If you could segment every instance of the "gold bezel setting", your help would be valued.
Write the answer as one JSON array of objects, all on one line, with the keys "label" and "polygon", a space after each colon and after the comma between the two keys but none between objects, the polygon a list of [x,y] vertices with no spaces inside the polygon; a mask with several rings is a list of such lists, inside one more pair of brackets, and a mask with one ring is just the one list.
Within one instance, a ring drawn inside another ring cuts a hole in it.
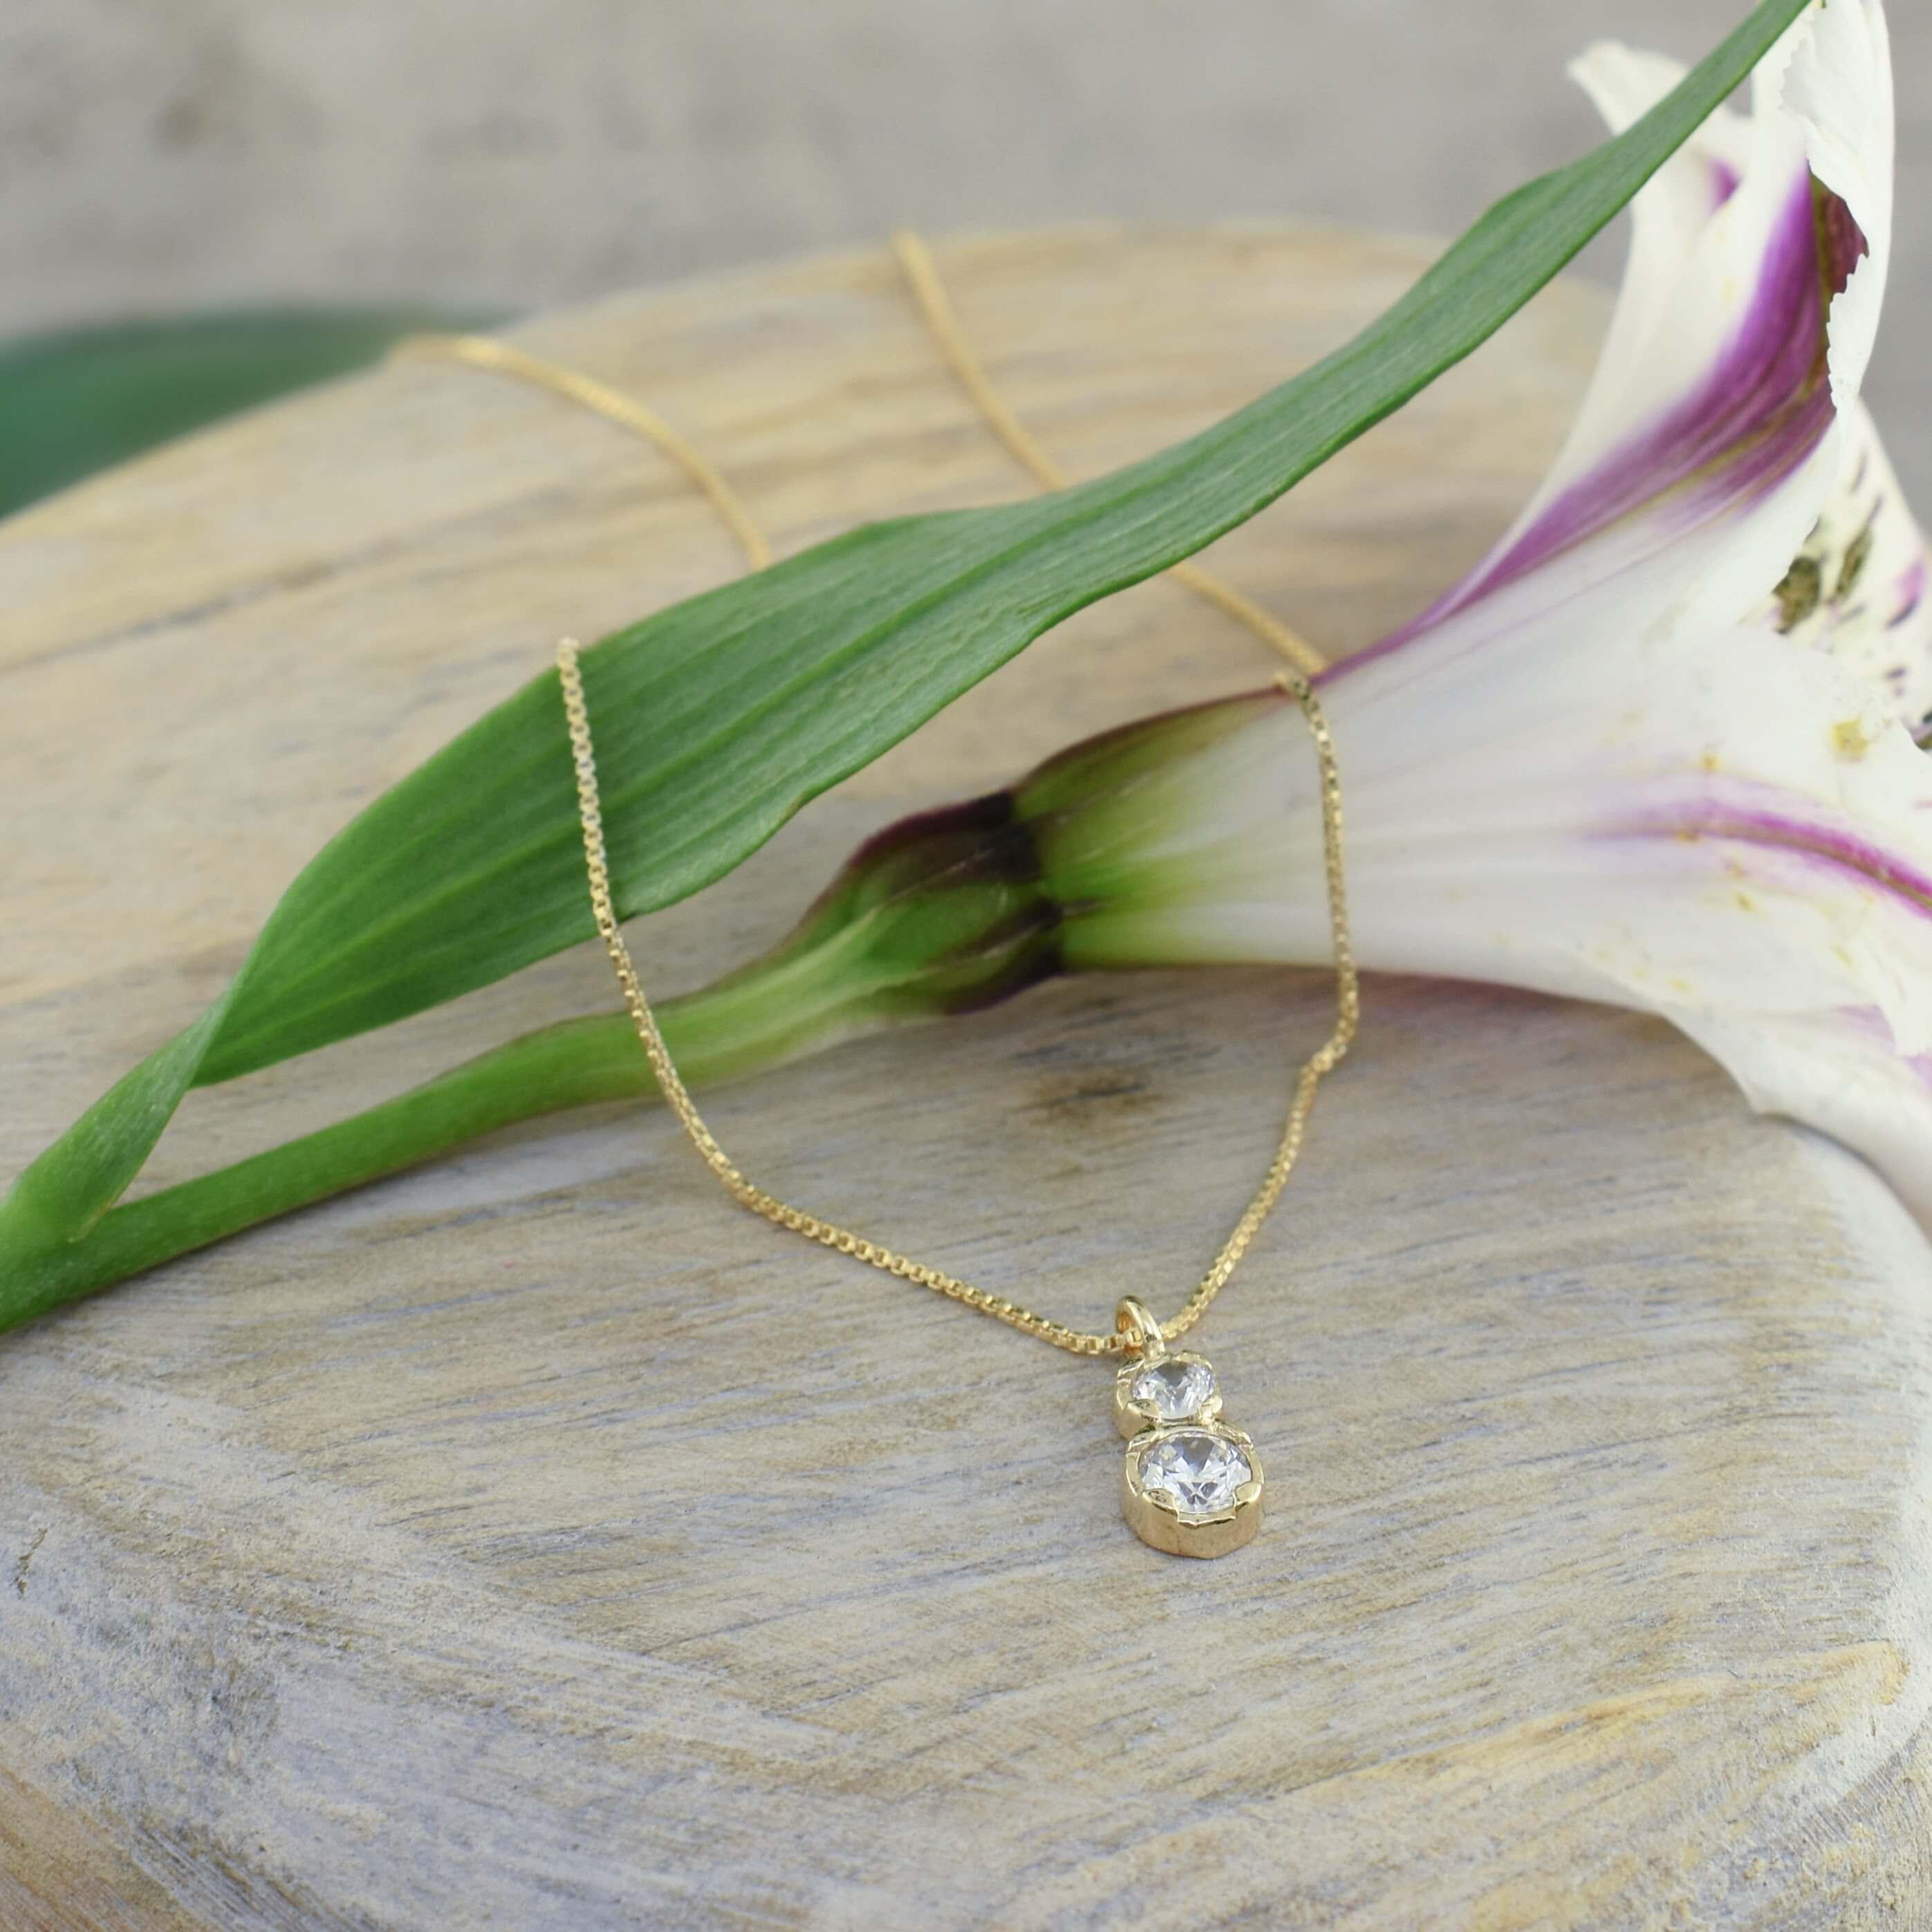
[{"label": "gold bezel setting", "polygon": [[[1205,1358],[1190,1353],[1169,1354],[1167,1331],[1144,1304],[1126,1295],[1116,1308],[1116,1330],[1124,1340],[1128,1358],[1116,1376],[1114,1414],[1120,1433],[1129,1437],[1122,1472],[1123,1509],[1130,1526],[1143,1543],[1167,1553],[1201,1558],[1221,1556],[1250,1542],[1260,1526],[1264,1475],[1260,1457],[1246,1432],[1220,1420],[1222,1398],[1218,1378]],[[1145,1479],[1146,1462],[1165,1444],[1192,1436],[1235,1452],[1247,1474],[1231,1489],[1224,1488],[1228,1470],[1203,1468],[1196,1473],[1196,1486],[1209,1490],[1214,1499],[1205,1509],[1190,1508],[1166,1485],[1150,1485]],[[1156,1401],[1137,1397],[1135,1386],[1149,1371],[1166,1366],[1200,1371],[1198,1377],[1180,1378],[1182,1389],[1199,1396],[1182,1412],[1164,1413]]]},{"label": "gold bezel setting", "polygon": [[[1245,1432],[1216,1420],[1197,1418],[1144,1429],[1129,1442],[1123,1463],[1123,1506],[1128,1522],[1143,1542],[1167,1553],[1194,1558],[1214,1558],[1228,1553],[1251,1541],[1260,1526],[1264,1472],[1252,1440]],[[1210,1437],[1237,1450],[1250,1471],[1225,1505],[1200,1514],[1184,1510],[1168,1490],[1147,1487],[1142,1476],[1145,1458],[1166,1442],[1192,1434]]]},{"label": "gold bezel setting", "polygon": [[[1130,1438],[1148,1429],[1198,1419],[1211,1422],[1220,1412],[1222,1397],[1211,1365],[1204,1357],[1191,1352],[1144,1354],[1126,1363],[1117,1375],[1114,1392],[1114,1419],[1120,1435]],[[1138,1400],[1133,1393],[1136,1384],[1149,1370],[1168,1364],[1199,1367],[1208,1376],[1209,1394],[1197,1405],[1184,1414],[1169,1415],[1160,1412],[1154,1404]]]}]

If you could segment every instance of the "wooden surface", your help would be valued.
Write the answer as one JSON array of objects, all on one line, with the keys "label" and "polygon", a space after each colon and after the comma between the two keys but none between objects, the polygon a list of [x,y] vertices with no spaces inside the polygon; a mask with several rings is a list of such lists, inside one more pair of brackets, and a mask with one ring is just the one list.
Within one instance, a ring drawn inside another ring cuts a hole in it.
[{"label": "wooden surface", "polygon": [[[1484,990],[1382,981],[1282,1215],[1202,1335],[1270,1468],[1270,1522],[1249,1551],[1210,1565],[1157,1558],[1120,1523],[1108,1376],[731,1213],[660,1115],[623,1110],[537,1127],[197,1256],[0,1343],[0,1923],[10,1927],[1814,1926],[1926,1924],[1931,1306],[1927,1245],[1868,1173],[1823,1143],[1751,1119],[1715,1068],[1648,1020]],[[541,664],[560,628],[590,634],[732,571],[729,542],[654,454],[548,398],[466,370],[418,366],[376,374],[216,432],[0,526],[7,941],[0,994],[0,1172],[11,1174],[116,1074],[212,997],[283,883],[354,808]],[[944,1028],[861,1044],[719,1095],[716,1123],[755,1172],[805,1201],[1088,1324],[1126,1289],[1172,1304],[1243,1199],[1282,1102],[1281,1037],[1314,1038],[1328,994],[1319,978],[1231,973],[1069,983]],[[722,462],[786,551],[866,516],[1016,494],[1017,478],[942,374],[882,254],[789,267],[550,318],[526,338],[655,401]],[[1336,343],[1414,275],[1421,247],[1333,234],[1264,232],[989,239],[941,250],[964,322],[1022,414],[1082,474],[1183,434]],[[1478,358],[1220,548],[1217,566],[1331,648],[1361,643],[1438,589],[1499,528],[1549,456],[1591,359],[1601,302],[1558,289]],[[857,835],[904,808],[1006,776],[1084,729],[1264,674],[1258,646],[1166,584],[1087,614],[790,830],[732,880],[639,932],[659,984],[692,984],[780,931]],[[586,951],[385,1034],[191,1100],[141,1185],[176,1178],[339,1114],[541,1019],[610,1004],[603,963]]]}]

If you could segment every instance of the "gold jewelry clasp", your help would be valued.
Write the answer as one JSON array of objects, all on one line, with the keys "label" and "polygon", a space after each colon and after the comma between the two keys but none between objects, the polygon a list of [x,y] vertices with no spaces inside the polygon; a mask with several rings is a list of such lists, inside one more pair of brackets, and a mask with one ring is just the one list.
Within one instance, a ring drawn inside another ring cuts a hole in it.
[{"label": "gold jewelry clasp", "polygon": [[1141,1300],[1130,1294],[1122,1298],[1117,1305],[1115,1319],[1116,1331],[1126,1337],[1126,1348],[1151,1362],[1166,1353],[1165,1336],[1160,1322]]}]

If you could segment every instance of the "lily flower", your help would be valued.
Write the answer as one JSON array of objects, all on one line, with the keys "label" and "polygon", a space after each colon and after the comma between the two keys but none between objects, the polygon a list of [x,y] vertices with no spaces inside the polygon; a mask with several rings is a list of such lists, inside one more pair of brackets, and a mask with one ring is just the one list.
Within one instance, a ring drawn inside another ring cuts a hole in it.
[{"label": "lily flower", "polygon": [[[1719,1058],[1758,1107],[1803,1120],[1864,1153],[1932,1226],[1932,761],[1916,739],[1932,704],[1932,626],[1924,545],[1858,397],[1883,295],[1891,226],[1892,113],[1886,26],[1879,0],[1832,0],[1804,15],[1756,74],[1750,112],[1720,112],[1636,200],[1631,256],[1599,365],[1566,447],[1517,522],[1472,572],[1413,622],[1323,676],[1346,783],[1349,891],[1358,955],[1366,968],[1478,979],[1652,1010]],[[1324,959],[1328,943],[1315,775],[1292,700],[1270,690],[1142,722],[1064,753],[1005,794],[907,823],[863,850],[794,942],[813,952],[838,932],[848,967],[862,924],[882,938],[928,893],[1007,892],[980,908],[928,985],[958,1003],[996,998],[1050,970]],[[1605,44],[1572,68],[1613,129],[1634,121],[1680,77],[1674,63]],[[844,1006],[838,1031],[922,1004],[904,980],[866,1015]]]}]

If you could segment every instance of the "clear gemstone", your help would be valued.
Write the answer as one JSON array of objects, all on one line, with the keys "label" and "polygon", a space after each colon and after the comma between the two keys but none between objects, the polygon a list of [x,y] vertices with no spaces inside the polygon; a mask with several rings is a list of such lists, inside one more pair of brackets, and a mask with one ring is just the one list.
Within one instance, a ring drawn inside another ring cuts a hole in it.
[{"label": "clear gemstone", "polygon": [[1132,1401],[1164,1421],[1181,1420],[1195,1415],[1216,1392],[1216,1382],[1212,1370],[1205,1363],[1170,1359],[1148,1366],[1137,1376],[1132,1384]]},{"label": "clear gemstone", "polygon": [[1239,1447],[1228,1438],[1202,1430],[1180,1431],[1144,1451],[1139,1466],[1142,1488],[1168,1494],[1184,1517],[1214,1514],[1232,1504],[1237,1489],[1252,1478],[1251,1466]]}]

